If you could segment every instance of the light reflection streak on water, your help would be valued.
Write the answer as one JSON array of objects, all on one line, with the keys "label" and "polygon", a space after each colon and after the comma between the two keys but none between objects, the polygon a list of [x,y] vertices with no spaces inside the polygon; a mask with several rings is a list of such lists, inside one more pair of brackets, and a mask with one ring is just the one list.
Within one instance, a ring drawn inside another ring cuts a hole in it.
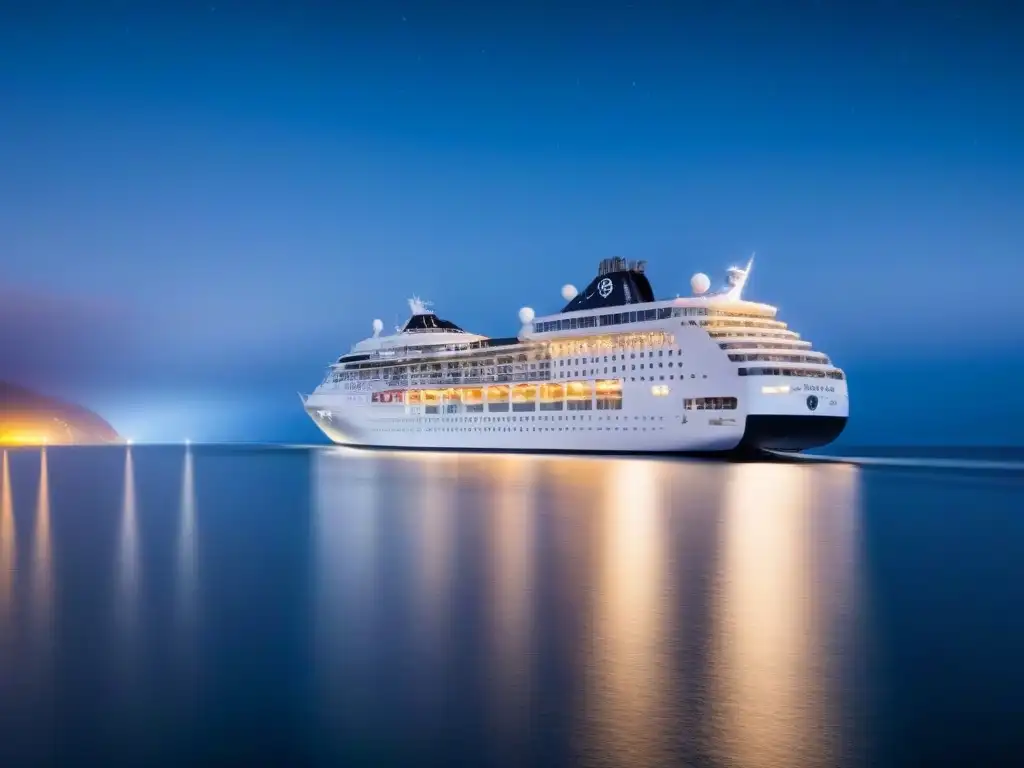
[{"label": "light reflection streak on water", "polygon": [[[750,766],[828,765],[831,748],[826,734],[832,725],[828,713],[830,679],[825,655],[833,618],[823,607],[820,582],[826,581],[834,593],[850,581],[837,572],[850,566],[849,540],[842,535],[846,521],[857,514],[851,483],[829,483],[827,498],[815,486],[822,473],[849,473],[849,469],[770,464],[740,464],[733,466],[727,489],[719,591],[716,597],[713,650],[714,712],[723,757],[731,764]],[[831,537],[824,552],[815,529],[838,522],[838,536]]]},{"label": "light reflection streak on water", "polygon": [[314,555],[314,641],[318,686],[324,699],[323,712],[328,715],[346,706],[346,684],[372,654],[376,599],[377,523],[377,475],[379,462],[372,458],[366,460],[355,451],[330,449],[318,453],[313,467],[314,505],[311,529]]},{"label": "light reflection streak on water", "polygon": [[[381,617],[375,607],[375,590],[385,571],[405,573],[416,602],[410,637],[392,644],[416,655],[406,687],[423,707],[427,724],[462,694],[447,687],[466,676],[456,667],[474,660],[457,655],[463,626],[452,626],[454,613],[486,616],[486,686],[503,756],[508,758],[536,725],[532,696],[545,646],[538,624],[542,590],[554,591],[553,610],[564,608],[582,630],[572,647],[585,661],[581,691],[571,716],[583,723],[584,751],[602,765],[641,765],[668,762],[681,741],[714,752],[725,765],[826,764],[836,753],[838,711],[832,648],[848,635],[857,515],[857,471],[851,468],[760,464],[698,464],[630,459],[595,462],[527,457],[322,453],[316,464],[315,518],[320,670],[325,712],[355,712],[374,699],[372,665]],[[396,515],[413,529],[412,563],[380,562],[381,514]],[[568,538],[552,552],[554,582],[538,583],[547,555],[538,552],[537,532]],[[381,510],[379,494],[383,487],[398,487],[402,510]],[[467,589],[463,578],[476,578],[475,563],[482,563],[487,590]],[[453,589],[485,602],[469,610],[455,603]],[[699,690],[695,721],[690,722],[682,699]],[[688,632],[701,660],[690,668],[680,652],[689,653]],[[537,494],[537,474],[554,478],[551,491]],[[482,488],[476,509],[463,508],[474,488]],[[484,545],[484,556],[460,549],[460,543]],[[549,522],[537,513],[538,503],[552,510]],[[700,593],[691,606],[679,600]]]},{"label": "light reflection streak on water", "polygon": [[0,624],[6,626],[12,607],[14,580],[17,555],[15,536],[13,494],[11,484],[8,452],[4,450],[2,456],[2,476],[0,476]]},{"label": "light reflection streak on water", "polygon": [[866,743],[859,732],[863,725],[860,717],[863,703],[859,698],[859,686],[848,684],[851,679],[861,679],[866,672],[863,666],[868,657],[864,649],[869,646],[861,635],[865,613],[865,595],[860,582],[862,572],[857,563],[861,521],[860,484],[863,472],[859,467],[838,464],[825,471],[813,472],[815,492],[814,539],[810,544],[814,575],[811,585],[814,592],[813,604],[818,606],[817,634],[826,653],[820,674],[828,681],[842,681],[842,686],[834,684],[826,688],[822,714],[831,723],[843,722],[843,729],[827,728],[829,736],[825,746],[829,754],[842,752],[853,757],[858,749],[852,745]]},{"label": "light reflection streak on water", "polygon": [[41,624],[39,636],[52,640],[49,630],[52,610],[53,592],[51,534],[51,514],[48,463],[47,452],[45,448],[40,452],[40,469],[33,542],[32,586],[33,612],[37,622]]},{"label": "light reflection streak on water", "polygon": [[525,732],[528,726],[533,682],[532,656],[535,560],[534,535],[534,495],[537,472],[537,460],[530,458],[498,457],[489,465],[497,483],[493,491],[498,497],[493,507],[493,518],[488,528],[490,536],[491,593],[488,598],[491,610],[490,626],[494,671],[491,691],[500,730],[505,735]]},{"label": "light reflection streak on water", "polygon": [[456,512],[453,508],[457,479],[451,477],[451,465],[443,463],[447,457],[436,454],[425,453],[411,458],[403,464],[411,476],[407,481],[417,495],[415,501],[409,499],[409,507],[412,512],[412,523],[417,529],[416,579],[417,648],[424,656],[424,665],[437,670],[443,661],[437,652],[446,649],[450,641],[451,597],[455,556],[455,530]]},{"label": "light reflection streak on water", "polygon": [[130,446],[125,452],[125,457],[118,551],[118,582],[117,609],[121,639],[130,646],[134,646],[134,637],[137,621],[139,589],[139,563],[137,509],[133,457]]},{"label": "light reflection streak on water", "polygon": [[196,495],[194,475],[194,459],[191,447],[186,447],[184,455],[179,508],[177,567],[177,590],[178,622],[183,632],[188,633],[194,629],[196,604],[198,543],[196,528]]},{"label": "light reflection streak on water", "polygon": [[588,701],[593,710],[594,742],[591,749],[600,751],[602,761],[614,765],[650,765],[662,759],[668,686],[677,682],[666,647],[666,620],[665,525],[660,487],[666,466],[657,462],[638,460],[615,460],[602,467],[604,503],[600,512],[599,540],[594,607],[593,659],[589,662]]}]

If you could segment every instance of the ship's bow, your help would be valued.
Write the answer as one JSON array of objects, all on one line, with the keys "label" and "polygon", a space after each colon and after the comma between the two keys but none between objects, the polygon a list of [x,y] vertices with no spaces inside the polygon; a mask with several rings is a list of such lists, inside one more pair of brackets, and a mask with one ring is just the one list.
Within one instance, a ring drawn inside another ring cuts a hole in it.
[{"label": "ship's bow", "polygon": [[309,395],[300,395],[304,410],[322,432],[334,443],[350,445],[362,444],[361,432],[349,410],[338,403],[335,398],[328,395],[314,393]]}]

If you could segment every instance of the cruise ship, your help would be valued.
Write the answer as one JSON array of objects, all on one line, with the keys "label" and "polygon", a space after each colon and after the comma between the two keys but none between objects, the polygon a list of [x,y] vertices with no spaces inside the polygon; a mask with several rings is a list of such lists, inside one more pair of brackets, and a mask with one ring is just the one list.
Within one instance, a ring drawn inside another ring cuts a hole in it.
[{"label": "cruise ship", "polygon": [[563,309],[555,314],[539,316],[528,306],[518,311],[519,331],[515,337],[492,338],[472,333],[440,317],[418,298],[409,300],[410,318],[392,334],[384,334],[381,320],[373,320],[372,333],[331,364],[323,382],[302,399],[306,412],[333,442],[350,446],[507,451],[716,453],[720,452],[797,451],[830,443],[841,433],[849,417],[846,375],[827,356],[777,318],[776,307],[742,298],[753,264],[753,256],[744,268],[729,268],[723,287],[715,291],[703,272],[691,277],[691,296],[656,300],[644,262],[613,258],[601,261],[597,274],[581,293],[569,284],[562,288]]}]

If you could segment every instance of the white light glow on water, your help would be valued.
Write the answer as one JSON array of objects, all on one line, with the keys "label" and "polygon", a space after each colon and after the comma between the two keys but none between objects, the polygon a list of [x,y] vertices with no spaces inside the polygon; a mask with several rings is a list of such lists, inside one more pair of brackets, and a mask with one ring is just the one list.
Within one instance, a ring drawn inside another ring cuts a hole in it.
[{"label": "white light glow on water", "polygon": [[380,463],[351,461],[349,455],[328,451],[317,455],[311,470],[313,489],[313,516],[311,520],[314,622],[314,648],[318,692],[324,699],[324,712],[337,711],[344,701],[346,669],[339,661],[337,650],[343,644],[353,649],[353,653],[371,654],[379,607],[377,597],[379,567],[378,552],[381,522],[379,502],[381,483],[378,477]]},{"label": "white light glow on water", "polygon": [[122,637],[126,642],[131,642],[136,620],[139,585],[139,570],[138,531],[134,467],[132,451],[129,447],[125,454],[118,552],[118,585],[119,591],[117,607],[123,630]]},{"label": "white light glow on water", "polygon": [[196,493],[194,475],[194,460],[192,450],[186,449],[184,456],[179,505],[177,590],[178,596],[179,621],[184,630],[190,628],[194,621],[198,547],[196,531]]}]

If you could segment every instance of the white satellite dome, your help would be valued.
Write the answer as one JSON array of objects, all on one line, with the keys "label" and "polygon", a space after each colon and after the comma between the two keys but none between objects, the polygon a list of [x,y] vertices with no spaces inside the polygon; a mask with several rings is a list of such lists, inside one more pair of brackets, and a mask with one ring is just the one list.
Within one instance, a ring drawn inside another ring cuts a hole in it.
[{"label": "white satellite dome", "polygon": [[529,307],[524,307],[519,310],[518,316],[521,323],[525,325],[532,323],[535,317],[535,313],[533,309]]},{"label": "white satellite dome", "polygon": [[373,332],[375,336],[379,335],[383,329],[384,325],[382,319],[374,319],[372,325]]},{"label": "white satellite dome", "polygon": [[570,301],[576,297],[578,293],[576,287],[571,284],[567,284],[562,287],[561,292],[562,296],[565,301]]},{"label": "white satellite dome", "polygon": [[709,289],[711,285],[710,277],[703,273],[696,273],[691,279],[691,287],[694,294],[699,295],[705,294]]}]

